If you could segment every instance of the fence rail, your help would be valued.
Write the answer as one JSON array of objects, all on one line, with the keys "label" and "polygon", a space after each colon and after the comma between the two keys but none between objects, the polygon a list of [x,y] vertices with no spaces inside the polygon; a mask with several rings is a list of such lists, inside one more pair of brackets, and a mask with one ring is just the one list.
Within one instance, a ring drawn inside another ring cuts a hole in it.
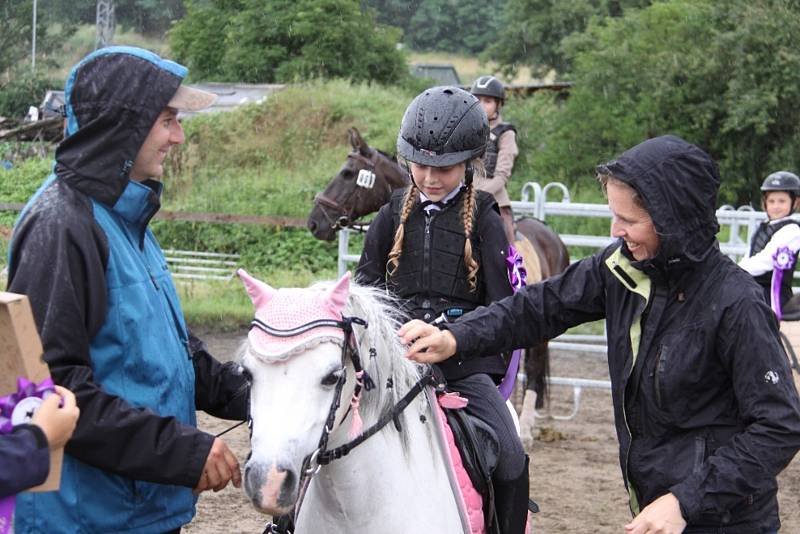
[{"label": "fence rail", "polygon": [[232,278],[239,264],[240,255],[236,254],[190,251],[169,249],[163,252],[173,278],[179,279],[221,280],[226,281]]}]

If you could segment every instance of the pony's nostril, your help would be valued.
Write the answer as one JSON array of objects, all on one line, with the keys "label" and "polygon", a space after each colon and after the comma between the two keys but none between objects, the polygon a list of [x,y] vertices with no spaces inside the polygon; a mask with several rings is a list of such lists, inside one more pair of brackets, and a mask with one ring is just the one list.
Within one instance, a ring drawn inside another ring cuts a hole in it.
[{"label": "pony's nostril", "polygon": [[317,229],[317,225],[316,221],[312,220],[309,220],[308,223],[308,227],[311,232],[313,232]]}]

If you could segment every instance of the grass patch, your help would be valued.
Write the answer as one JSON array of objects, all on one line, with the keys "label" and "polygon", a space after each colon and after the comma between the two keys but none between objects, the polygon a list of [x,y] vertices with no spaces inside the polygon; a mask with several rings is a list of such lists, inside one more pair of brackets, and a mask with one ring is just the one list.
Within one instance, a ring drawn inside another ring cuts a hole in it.
[{"label": "grass patch", "polygon": [[[452,64],[456,70],[463,85],[470,84],[481,75],[499,73],[497,64],[481,62],[475,55],[461,55],[443,52],[409,52],[407,61],[411,64],[424,64],[428,63],[439,64]],[[528,67],[521,67],[514,78],[510,80],[503,79],[506,83],[515,84],[540,83],[543,81],[532,77]]]}]

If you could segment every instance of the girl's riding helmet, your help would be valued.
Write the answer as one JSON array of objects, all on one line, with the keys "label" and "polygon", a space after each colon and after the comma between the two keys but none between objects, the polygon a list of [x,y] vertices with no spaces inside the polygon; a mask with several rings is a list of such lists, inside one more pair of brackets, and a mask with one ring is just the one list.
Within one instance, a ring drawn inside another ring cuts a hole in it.
[{"label": "girl's riding helmet", "polygon": [[489,138],[489,128],[487,116],[476,97],[460,88],[448,86],[427,89],[415,98],[408,107],[404,115],[397,141],[397,150],[400,157],[410,162],[433,167],[445,167],[468,161],[483,155]]}]

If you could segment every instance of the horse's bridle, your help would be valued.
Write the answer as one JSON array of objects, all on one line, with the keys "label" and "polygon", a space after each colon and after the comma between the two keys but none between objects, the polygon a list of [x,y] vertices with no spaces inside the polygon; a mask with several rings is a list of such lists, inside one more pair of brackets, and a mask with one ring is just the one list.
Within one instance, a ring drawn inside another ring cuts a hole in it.
[{"label": "horse's bridle", "polygon": [[[357,222],[353,220],[353,213],[362,192],[373,188],[376,178],[375,171],[378,161],[378,151],[371,148],[371,154],[369,158],[357,151],[349,153],[346,159],[354,159],[363,163],[367,167],[359,172],[354,189],[342,202],[346,203],[352,199],[354,199],[349,210],[336,201],[328,197],[322,191],[314,197],[314,204],[319,206],[324,216],[334,231],[347,227],[351,227]],[[339,215],[334,219],[325,208],[329,208]],[[391,186],[387,185],[391,192]]]},{"label": "horse's bridle", "polygon": [[[310,481],[322,466],[347,455],[356,447],[378,432],[392,420],[398,431],[402,431],[399,416],[412,401],[427,385],[435,385],[439,390],[445,387],[435,377],[430,366],[421,377],[401,399],[373,425],[345,444],[329,450],[327,446],[330,434],[334,428],[336,415],[341,405],[341,395],[346,379],[346,372],[342,372],[336,383],[334,396],[316,449],[303,460],[299,485],[299,495],[292,514],[297,517]],[[273,328],[257,319],[252,320],[251,328],[258,328],[272,335],[283,337],[295,336],[318,327],[340,327],[345,335],[342,350],[342,367],[344,368],[348,355],[352,363],[356,374],[356,384],[353,394],[353,399],[359,399],[362,389],[369,392],[376,386],[363,367],[357,345],[353,342],[353,323],[367,328],[368,322],[358,317],[349,317],[343,316],[341,321],[329,320],[317,320],[290,330],[281,330]],[[266,526],[264,533],[283,533],[287,531],[270,522]],[[387,382],[387,387],[392,387],[391,377]],[[374,349],[370,348],[370,357],[375,355]],[[250,427],[252,433],[252,424],[250,419]]]}]

